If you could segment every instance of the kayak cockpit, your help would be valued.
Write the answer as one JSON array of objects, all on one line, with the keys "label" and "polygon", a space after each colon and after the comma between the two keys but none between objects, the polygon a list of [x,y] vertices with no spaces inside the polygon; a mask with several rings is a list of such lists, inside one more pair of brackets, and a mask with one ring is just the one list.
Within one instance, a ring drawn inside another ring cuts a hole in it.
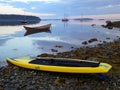
[{"label": "kayak cockpit", "polygon": [[92,61],[84,61],[80,60],[82,61],[78,60],[80,61],[73,60],[69,60],[55,59],[45,59],[41,58],[41,59],[36,58],[36,59],[29,62],[31,64],[35,64],[46,65],[57,66],[61,66],[74,67],[98,67],[100,63],[101,62],[97,62],[95,61],[96,62]]}]

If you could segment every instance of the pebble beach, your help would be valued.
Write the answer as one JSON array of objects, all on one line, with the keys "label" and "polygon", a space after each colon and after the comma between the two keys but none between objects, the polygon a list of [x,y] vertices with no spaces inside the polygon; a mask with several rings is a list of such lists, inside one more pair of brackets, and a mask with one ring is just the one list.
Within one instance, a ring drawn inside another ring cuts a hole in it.
[{"label": "pebble beach", "polygon": [[108,78],[105,80],[101,79],[97,74],[73,74],[61,73],[49,72],[33,70],[26,69],[11,65],[10,65],[3,67],[0,68],[0,90],[120,90],[120,65],[119,67],[120,61],[120,39],[116,40],[115,40],[112,42],[105,43],[97,45],[93,47],[84,47],[78,48],[74,50],[67,52],[60,52],[55,55],[47,54],[37,55],[40,56],[61,57],[66,58],[76,58],[90,60],[95,60],[108,63],[112,65],[113,66],[111,70],[108,73],[104,74]]}]

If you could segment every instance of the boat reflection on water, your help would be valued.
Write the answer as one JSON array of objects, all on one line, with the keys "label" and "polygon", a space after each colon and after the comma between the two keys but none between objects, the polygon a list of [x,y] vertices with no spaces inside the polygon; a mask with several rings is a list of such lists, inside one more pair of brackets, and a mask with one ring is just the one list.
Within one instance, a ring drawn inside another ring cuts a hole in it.
[{"label": "boat reflection on water", "polygon": [[31,31],[33,30],[30,31],[26,31],[24,35],[25,36],[32,34],[44,32],[51,33],[51,30],[50,29],[46,29],[46,30],[34,31],[35,30]]},{"label": "boat reflection on water", "polygon": [[28,27],[24,26],[24,27],[26,31],[24,35],[25,36],[32,34],[43,32],[51,33],[51,32],[50,28],[51,24],[46,24],[48,25],[45,25],[37,27]]}]

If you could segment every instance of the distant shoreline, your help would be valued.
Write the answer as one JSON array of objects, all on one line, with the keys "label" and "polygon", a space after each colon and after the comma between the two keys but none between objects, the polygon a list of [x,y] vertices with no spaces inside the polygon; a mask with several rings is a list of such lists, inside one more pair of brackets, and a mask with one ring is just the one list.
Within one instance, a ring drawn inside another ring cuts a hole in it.
[{"label": "distant shoreline", "polygon": [[[0,26],[9,25],[18,25],[31,24],[35,24],[40,22],[41,20],[39,17],[35,16],[21,15],[12,15],[0,14]],[[23,24],[23,22],[24,22],[24,23]]]}]

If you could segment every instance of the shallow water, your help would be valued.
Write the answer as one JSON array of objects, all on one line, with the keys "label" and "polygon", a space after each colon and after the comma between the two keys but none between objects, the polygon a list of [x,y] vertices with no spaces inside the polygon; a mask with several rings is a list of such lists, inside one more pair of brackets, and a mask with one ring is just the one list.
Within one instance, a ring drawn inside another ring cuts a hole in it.
[{"label": "shallow water", "polygon": [[[52,52],[51,48],[52,49],[54,49],[58,51],[59,52],[72,50],[73,48],[71,47],[77,48],[83,46],[82,42],[89,40],[92,38],[96,38],[99,40],[96,42],[94,42],[87,45],[96,45],[97,43],[101,43],[104,41],[111,41],[120,37],[120,30],[119,30],[115,28],[110,30],[106,28],[101,27],[102,24],[105,24],[105,21],[103,20],[84,21],[80,22],[81,21],[72,21],[72,20],[66,23],[65,23],[61,21],[54,21],[50,20],[52,21],[41,21],[40,23],[33,25],[25,25],[28,26],[37,26],[46,24],[50,23],[52,24],[51,31],[49,32],[44,32],[33,34],[26,36],[24,36],[24,35],[26,31],[23,27],[23,25],[15,26],[0,26],[0,66],[6,65],[6,57],[12,57],[10,58],[17,57],[31,55],[31,56],[35,56],[39,54],[46,53],[50,53],[54,54],[57,52]],[[62,46],[62,48],[59,48],[55,46]],[[95,26],[91,26],[91,24],[96,24]]]}]

